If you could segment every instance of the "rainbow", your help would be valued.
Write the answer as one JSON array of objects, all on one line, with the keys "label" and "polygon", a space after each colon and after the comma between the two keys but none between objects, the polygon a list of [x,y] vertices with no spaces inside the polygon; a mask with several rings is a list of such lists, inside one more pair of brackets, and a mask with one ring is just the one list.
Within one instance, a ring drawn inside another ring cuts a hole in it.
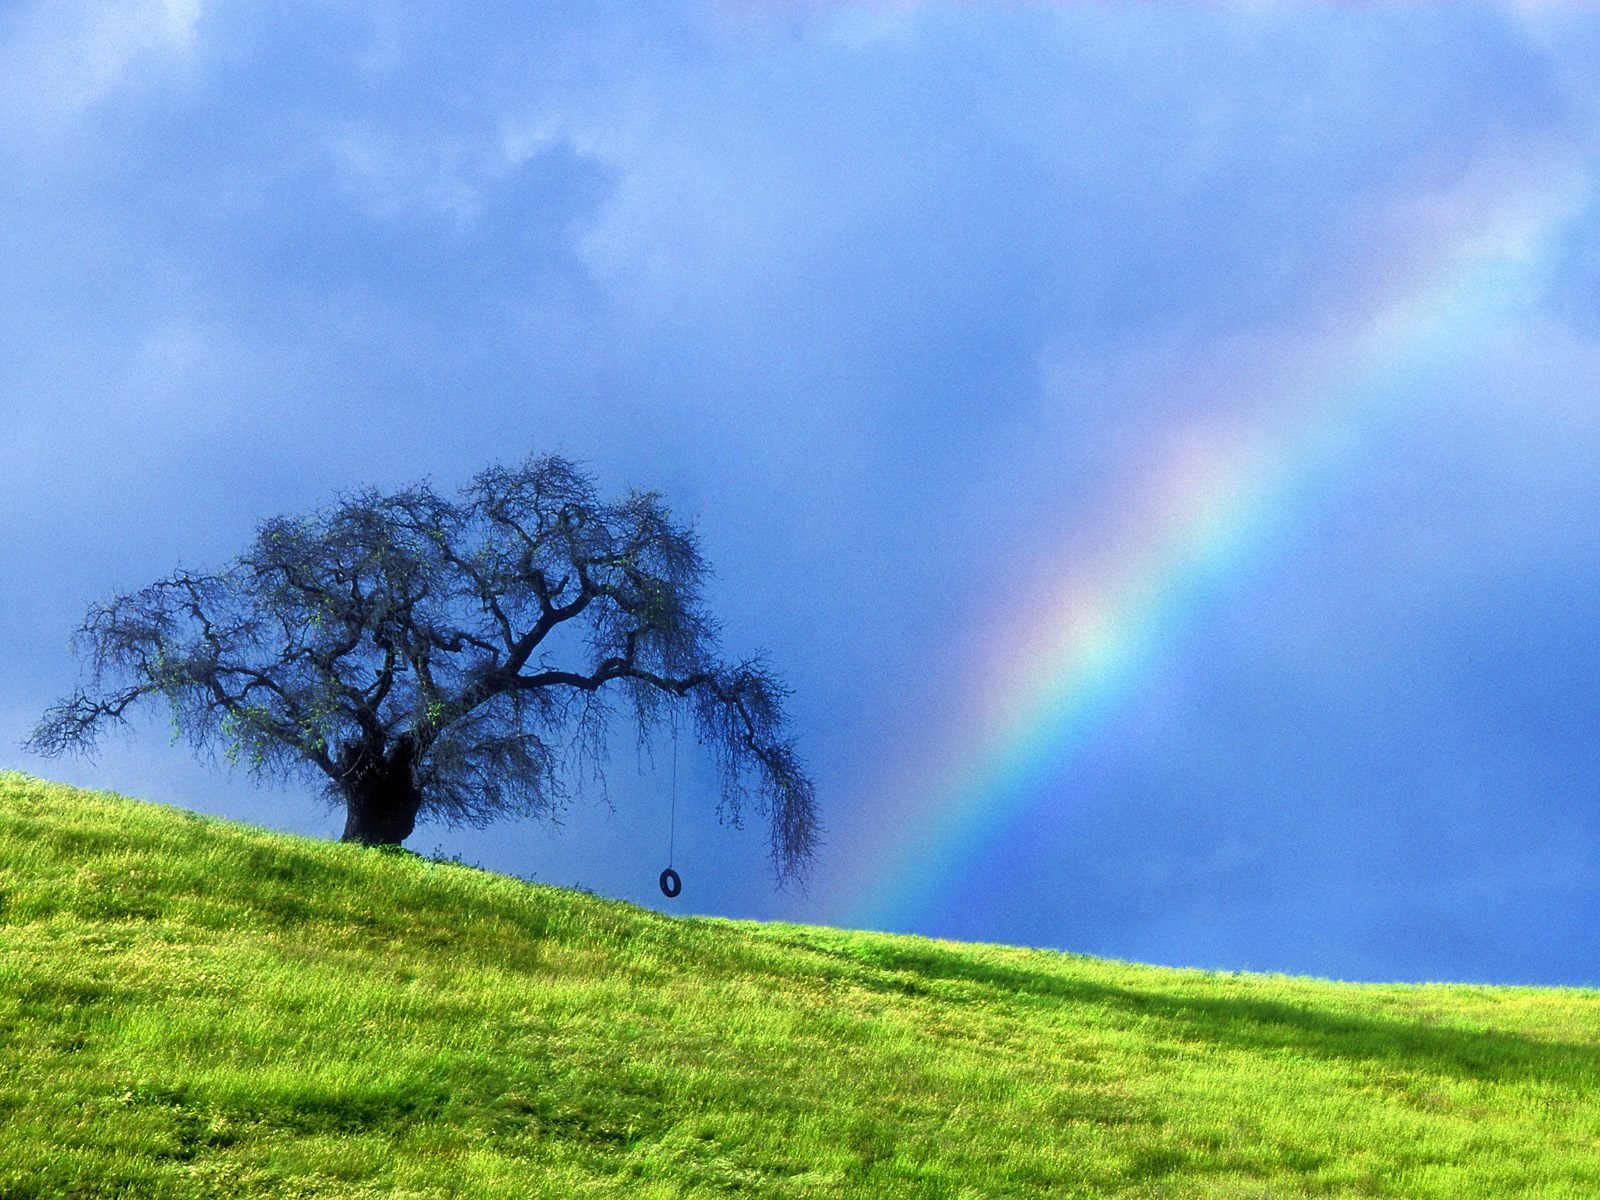
[{"label": "rainbow", "polygon": [[1029,611],[1028,626],[998,640],[1011,647],[994,668],[989,702],[976,720],[957,733],[953,752],[894,784],[881,827],[891,831],[854,874],[860,881],[841,907],[841,925],[912,930],[958,870],[975,862],[1016,819],[1037,806],[1062,802],[1045,784],[1085,751],[1204,610],[1265,566],[1295,516],[1324,501],[1343,470],[1428,390],[1426,384],[1538,299],[1542,279],[1560,254],[1562,233],[1587,202],[1576,177],[1568,185],[1511,203],[1427,256],[1402,285],[1380,289],[1361,321],[1278,373],[1270,388],[1272,417],[1251,427],[1195,432],[1147,478],[1134,504],[1137,515],[1114,533],[1114,550],[1095,563],[1073,554]]}]

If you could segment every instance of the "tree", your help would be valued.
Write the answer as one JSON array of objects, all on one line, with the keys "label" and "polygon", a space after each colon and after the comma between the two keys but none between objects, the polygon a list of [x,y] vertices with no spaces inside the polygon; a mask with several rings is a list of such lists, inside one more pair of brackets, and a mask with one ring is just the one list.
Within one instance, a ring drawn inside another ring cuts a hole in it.
[{"label": "tree", "polygon": [[771,858],[780,884],[805,872],[819,835],[812,784],[796,755],[782,703],[788,691],[759,657],[725,663],[700,591],[707,572],[692,530],[674,522],[658,494],[634,492],[616,503],[601,500],[590,477],[561,457],[538,457],[515,468],[489,467],[450,501],[424,483],[390,495],[364,490],[308,517],[267,519],[243,554],[215,574],[184,571],[90,609],[74,640],[92,684],[49,710],[27,744],[38,753],[86,752],[140,700],[161,699],[169,706],[176,735],[263,775],[313,774],[347,813],[343,839],[366,844],[401,844],[420,818],[478,827],[506,815],[553,816],[567,797],[566,778],[574,768],[600,771],[607,732],[620,708],[645,740],[666,721],[689,721],[711,753],[721,784],[720,815],[737,826],[752,791],[769,822]]}]

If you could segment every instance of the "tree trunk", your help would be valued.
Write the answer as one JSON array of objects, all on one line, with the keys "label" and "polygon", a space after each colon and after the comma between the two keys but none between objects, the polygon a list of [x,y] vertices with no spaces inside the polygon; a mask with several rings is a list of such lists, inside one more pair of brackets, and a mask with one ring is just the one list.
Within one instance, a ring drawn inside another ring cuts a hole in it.
[{"label": "tree trunk", "polygon": [[403,741],[387,756],[368,761],[347,774],[343,788],[346,801],[347,816],[342,840],[367,845],[399,845],[414,831],[422,797],[412,778],[410,756]]}]

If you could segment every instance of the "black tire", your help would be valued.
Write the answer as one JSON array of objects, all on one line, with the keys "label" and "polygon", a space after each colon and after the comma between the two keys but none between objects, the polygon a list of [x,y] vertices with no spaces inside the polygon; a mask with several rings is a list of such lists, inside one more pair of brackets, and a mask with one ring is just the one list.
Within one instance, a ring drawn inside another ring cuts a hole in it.
[{"label": "black tire", "polygon": [[660,889],[667,898],[675,898],[681,893],[681,880],[677,872],[669,867],[662,872],[659,878]]}]

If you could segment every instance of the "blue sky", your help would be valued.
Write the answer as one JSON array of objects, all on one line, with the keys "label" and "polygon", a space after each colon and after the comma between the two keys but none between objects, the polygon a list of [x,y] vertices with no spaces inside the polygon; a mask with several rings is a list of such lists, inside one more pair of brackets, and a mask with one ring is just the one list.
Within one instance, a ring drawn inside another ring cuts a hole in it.
[{"label": "blue sky", "polygon": [[[0,764],[309,833],[339,828],[307,789],[256,786],[172,747],[159,713],[88,762],[32,759],[17,744],[77,675],[64,644],[89,603],[184,566],[221,564],[267,515],[307,510],[356,485],[462,481],[484,464],[553,450],[584,460],[608,488],[657,487],[702,533],[730,651],[764,648],[793,686],[796,727],[818,780],[829,841],[808,893],[774,893],[758,829],[720,829],[703,764],[680,764],[679,910],[867,925],[1172,963],[1373,978],[1600,984],[1600,190],[1600,17],[1578,6],[790,4],[443,5],[89,0],[0,9],[0,424],[7,464],[0,476]],[[1272,500],[1272,544],[1196,599],[1087,739],[1061,748],[1022,807],[928,867],[917,905],[891,913],[869,902],[913,826],[941,809],[922,764],[965,753],[962,714],[1008,684],[989,648],[1047,619],[1048,588],[1143,535],[1132,513],[1175,446],[1312,415],[1357,335],[1473,254],[1512,264],[1519,291],[1488,326],[1388,386],[1398,397],[1294,503]],[[419,831],[413,846],[657,905],[669,781],[617,738],[608,794],[574,803],[562,826]]]}]

